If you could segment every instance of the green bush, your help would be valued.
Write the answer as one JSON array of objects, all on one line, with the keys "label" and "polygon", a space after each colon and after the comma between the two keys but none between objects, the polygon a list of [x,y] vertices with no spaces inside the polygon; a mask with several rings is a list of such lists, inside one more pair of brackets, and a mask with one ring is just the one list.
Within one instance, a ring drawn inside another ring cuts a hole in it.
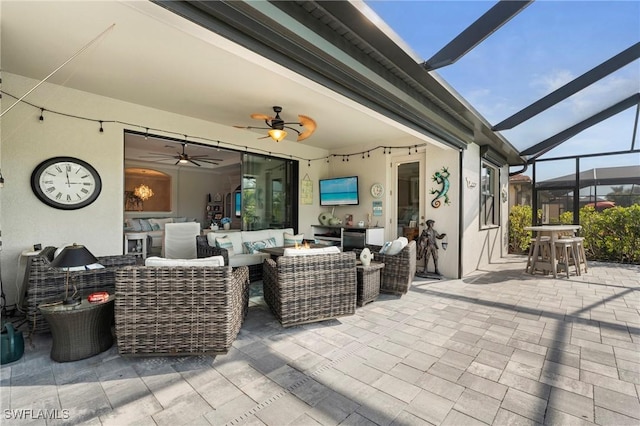
[{"label": "green bush", "polygon": [[[581,227],[580,235],[585,238],[584,245],[588,260],[610,261],[624,263],[640,264],[640,205],[633,205],[629,207],[615,207],[598,212],[592,207],[584,207],[580,209],[579,215]],[[521,253],[528,249],[531,233],[522,228],[531,224],[531,208],[527,206],[514,206],[510,212],[509,228],[510,252]],[[573,224],[573,212],[563,212],[558,219],[561,224]]]},{"label": "green bush", "polygon": [[525,231],[523,228],[532,224],[532,209],[530,206],[522,205],[513,205],[509,214],[509,253],[522,253],[527,251],[529,246],[532,235],[532,231]]}]

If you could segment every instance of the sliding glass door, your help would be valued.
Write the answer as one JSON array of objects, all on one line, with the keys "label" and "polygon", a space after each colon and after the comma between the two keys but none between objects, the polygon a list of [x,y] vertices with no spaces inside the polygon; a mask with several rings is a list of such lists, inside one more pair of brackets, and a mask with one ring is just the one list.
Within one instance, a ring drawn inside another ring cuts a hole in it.
[{"label": "sliding glass door", "polygon": [[242,230],[255,230],[271,228],[282,228],[291,227],[297,230],[297,224],[298,210],[297,205],[298,183],[298,161],[263,156],[255,154],[244,153],[242,164]]}]

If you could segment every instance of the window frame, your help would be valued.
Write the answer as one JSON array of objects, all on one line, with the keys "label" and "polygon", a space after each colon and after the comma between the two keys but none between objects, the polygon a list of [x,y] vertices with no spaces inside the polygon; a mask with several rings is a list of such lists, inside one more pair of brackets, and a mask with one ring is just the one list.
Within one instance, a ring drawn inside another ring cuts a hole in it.
[{"label": "window frame", "polygon": [[[500,196],[499,192],[500,184],[500,176],[501,168],[489,161],[481,160],[480,174],[479,197],[479,225],[481,230],[493,229],[501,227],[500,202]],[[491,221],[487,221],[486,211],[487,201],[490,197],[492,206]],[[485,170],[490,170],[490,184],[487,192],[487,182],[484,178]]]}]

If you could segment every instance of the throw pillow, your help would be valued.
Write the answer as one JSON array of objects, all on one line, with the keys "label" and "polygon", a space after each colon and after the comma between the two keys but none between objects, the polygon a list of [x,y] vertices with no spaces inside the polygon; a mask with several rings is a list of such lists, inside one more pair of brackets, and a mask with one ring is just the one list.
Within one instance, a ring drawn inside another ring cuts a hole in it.
[{"label": "throw pillow", "polygon": [[388,241],[390,242],[385,242],[383,246],[381,248],[379,252],[381,254],[386,254],[388,250],[392,243],[392,242]]},{"label": "throw pillow", "polygon": [[276,247],[276,242],[274,237],[263,240],[248,242],[244,242],[243,244],[248,254],[252,254],[259,253],[261,249],[266,248],[272,247]]},{"label": "throw pillow", "polygon": [[304,234],[302,234],[294,235],[284,231],[283,236],[284,240],[284,244],[285,246],[298,244],[299,245],[303,243],[304,238]]},{"label": "throw pillow", "polygon": [[152,230],[158,231],[159,230],[164,230],[167,223],[173,223],[173,218],[153,218],[148,220],[152,228]]},{"label": "throw pillow", "polygon": [[148,219],[139,219],[139,220],[141,227],[141,231],[148,232],[153,230],[151,225]]},{"label": "throw pillow", "polygon": [[216,244],[217,247],[226,249],[228,253],[228,256],[232,256],[235,254],[232,242],[229,237],[225,235],[225,236],[215,238]]},{"label": "throw pillow", "polygon": [[408,244],[408,239],[405,237],[399,237],[391,243],[391,244],[388,248],[385,253],[387,255],[395,255],[401,252],[404,247]]}]

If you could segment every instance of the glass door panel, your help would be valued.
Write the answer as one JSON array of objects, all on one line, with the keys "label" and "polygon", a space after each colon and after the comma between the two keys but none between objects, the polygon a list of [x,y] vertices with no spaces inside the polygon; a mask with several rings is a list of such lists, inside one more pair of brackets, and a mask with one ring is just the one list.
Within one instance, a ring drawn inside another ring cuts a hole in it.
[{"label": "glass door panel", "polygon": [[419,236],[421,223],[425,220],[422,214],[423,186],[423,180],[421,176],[423,168],[421,160],[416,161],[404,162],[396,162],[396,229],[397,237],[404,236],[410,240],[415,239]]}]

